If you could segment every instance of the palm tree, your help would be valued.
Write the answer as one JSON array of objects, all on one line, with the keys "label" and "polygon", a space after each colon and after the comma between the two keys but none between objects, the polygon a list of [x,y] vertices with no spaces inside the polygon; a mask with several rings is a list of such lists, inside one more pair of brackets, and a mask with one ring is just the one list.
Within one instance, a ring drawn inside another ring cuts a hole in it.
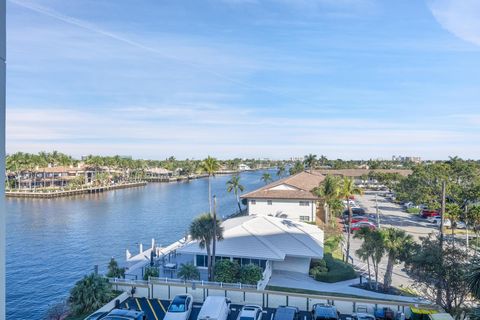
[{"label": "palm tree", "polygon": [[177,272],[178,277],[184,280],[199,280],[200,278],[200,274],[198,269],[195,265],[191,263],[186,263],[188,264],[182,264],[180,265],[178,273]]},{"label": "palm tree", "polygon": [[205,213],[194,219],[190,225],[189,232],[192,238],[193,239],[198,241],[198,244],[201,249],[206,249],[207,253],[207,259],[208,277],[211,282],[213,279],[212,265],[214,257],[212,255],[212,244],[215,232],[217,240],[223,240],[223,227],[219,226],[219,222],[215,223],[211,214]]},{"label": "palm tree", "polygon": [[244,191],[244,186],[240,184],[240,176],[238,175],[234,175],[231,179],[227,181],[227,192],[231,193],[233,191],[234,194],[239,208],[239,212],[242,212],[242,210],[239,198],[239,191],[242,192]]},{"label": "palm tree", "polygon": [[304,171],[305,167],[302,161],[296,161],[292,167],[290,167],[289,171],[290,175],[293,175],[301,172]]},{"label": "palm tree", "polygon": [[272,178],[270,174],[271,173],[264,172],[261,178],[261,180],[266,184],[268,184],[271,180],[272,182]]},{"label": "palm tree", "polygon": [[212,213],[212,204],[211,183],[211,177],[214,177],[216,172],[218,171],[220,166],[218,160],[215,158],[209,156],[201,162],[199,166],[199,170],[204,173],[208,173],[208,191],[209,207],[209,211],[211,215]]},{"label": "palm tree", "polygon": [[469,224],[471,224],[475,233],[476,233],[476,244],[475,244],[477,248],[478,249],[474,250],[475,258],[477,255],[479,244],[479,237],[480,239],[478,232],[480,224],[480,205],[474,205],[476,206],[469,207],[468,214],[467,216]]},{"label": "palm tree", "polygon": [[317,161],[317,156],[313,154],[309,154],[304,157],[304,163],[305,167],[309,169],[310,173],[311,173]]},{"label": "palm tree", "polygon": [[109,301],[112,299],[112,291],[107,279],[100,276],[94,273],[92,273],[76,283],[74,287],[71,290],[69,300],[72,310],[75,315],[90,313],[100,308]]},{"label": "palm tree", "polygon": [[349,201],[351,197],[355,195],[359,195],[363,194],[362,189],[356,186],[353,179],[346,177],[344,177],[341,183],[338,196],[345,199],[347,203],[348,212],[349,212],[347,231],[348,232],[347,239],[347,244],[346,255],[345,259],[348,264],[348,260],[350,251],[350,241],[352,213],[352,209]]},{"label": "palm tree", "polygon": [[473,295],[478,299],[480,299],[480,265],[476,264],[474,265],[473,265],[470,271],[467,275],[467,282],[469,286],[469,288],[472,294]]},{"label": "palm tree", "polygon": [[450,203],[446,205],[446,217],[450,220],[451,224],[451,231],[452,235],[453,245],[455,245],[455,230],[456,224],[460,219],[460,217],[463,213],[461,209],[457,204],[453,203]]},{"label": "palm tree", "polygon": [[316,195],[324,200],[326,209],[325,218],[325,224],[328,224],[330,213],[330,208],[334,201],[339,198],[340,185],[340,181],[336,176],[327,175],[325,179],[321,183],[320,185],[313,190]]},{"label": "palm tree", "polygon": [[386,252],[388,256],[388,260],[385,274],[384,279],[384,290],[388,290],[391,286],[393,270],[394,264],[400,261],[405,260],[411,246],[414,242],[413,237],[409,234],[408,234],[403,230],[395,228],[389,228],[384,231],[384,245]]},{"label": "palm tree", "polygon": [[276,173],[278,177],[282,177],[285,174],[286,170],[285,166],[284,164],[280,164],[277,169],[277,173]]},{"label": "palm tree", "polygon": [[374,248],[372,245],[372,241],[368,241],[368,239],[371,235],[372,230],[371,232],[370,228],[362,228],[354,235],[354,239],[355,238],[363,239],[363,242],[361,246],[356,252],[356,253],[361,260],[367,262],[368,276],[368,283],[371,290],[371,277],[370,258],[373,256],[374,252]]}]

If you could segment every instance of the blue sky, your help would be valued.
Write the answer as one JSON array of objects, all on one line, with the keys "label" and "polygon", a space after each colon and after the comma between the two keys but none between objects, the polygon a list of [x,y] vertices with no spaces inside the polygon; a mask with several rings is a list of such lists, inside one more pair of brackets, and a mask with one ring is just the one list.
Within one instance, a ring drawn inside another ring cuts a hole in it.
[{"label": "blue sky", "polygon": [[130,154],[135,157],[162,158],[169,156],[202,158],[209,154],[221,158],[236,157],[259,157],[286,158],[312,153],[347,159],[389,158],[393,155],[417,155],[427,159],[441,159],[453,155],[480,159],[480,3],[474,0],[409,0],[395,1],[373,0],[153,0],[149,1],[63,0],[7,0],[7,152],[23,151],[58,150],[78,156],[85,154]]}]

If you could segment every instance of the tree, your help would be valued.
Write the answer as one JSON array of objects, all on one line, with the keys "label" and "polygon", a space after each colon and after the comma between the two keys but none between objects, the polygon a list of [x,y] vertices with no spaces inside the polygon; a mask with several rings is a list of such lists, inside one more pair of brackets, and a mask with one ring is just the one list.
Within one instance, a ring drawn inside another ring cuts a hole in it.
[{"label": "tree", "polygon": [[290,167],[289,171],[290,175],[293,175],[304,171],[305,169],[303,162],[299,161],[296,161],[292,167]]},{"label": "tree", "polygon": [[325,222],[327,225],[330,218],[330,207],[335,206],[335,202],[339,199],[340,184],[340,180],[336,176],[327,175],[325,179],[321,182],[319,186],[314,189],[313,191],[318,197],[322,198],[325,203],[326,210],[325,217]]},{"label": "tree", "polygon": [[177,272],[178,277],[184,280],[199,280],[200,278],[200,273],[198,269],[195,265],[191,263],[186,263],[188,264],[182,264],[180,265],[178,273]]},{"label": "tree", "polygon": [[106,275],[107,277],[114,278],[124,278],[125,276],[125,268],[120,268],[118,265],[117,261],[112,257],[108,265],[108,271]]},{"label": "tree", "polygon": [[209,209],[209,213],[212,214],[212,204],[211,183],[211,177],[214,177],[216,172],[218,171],[220,167],[217,159],[209,156],[201,162],[199,166],[200,171],[204,173],[208,174],[208,189]]},{"label": "tree", "polygon": [[159,269],[158,267],[151,267],[149,266],[144,268],[143,280],[149,280],[150,277],[159,277],[160,274]]},{"label": "tree", "polygon": [[379,230],[371,230],[368,228],[361,228],[354,236],[358,238],[363,239],[363,241],[361,246],[357,253],[362,260],[366,259],[369,271],[369,278],[370,276],[370,267],[368,261],[370,258],[371,260],[374,271],[375,279],[375,290],[379,291],[378,290],[378,284],[379,266],[382,258],[385,252],[384,241],[384,234]]},{"label": "tree", "polygon": [[238,263],[234,261],[226,260],[226,259],[218,262],[215,266],[215,280],[221,282],[229,283],[233,283],[238,282],[239,278],[240,267]]},{"label": "tree", "polygon": [[309,154],[304,157],[304,164],[305,166],[310,172],[311,173],[313,169],[317,162],[317,156],[313,154]]},{"label": "tree", "polygon": [[112,291],[107,279],[100,276],[92,272],[91,274],[86,276],[81,280],[77,282],[70,292],[69,302],[71,307],[72,312],[76,315],[78,315],[92,312],[98,309],[111,300],[112,296]]},{"label": "tree", "polygon": [[347,203],[348,213],[349,211],[347,230],[348,233],[347,238],[347,245],[345,261],[348,263],[348,261],[350,250],[351,227],[352,213],[352,209],[349,200],[355,195],[359,195],[363,194],[362,189],[356,186],[353,179],[346,177],[344,177],[341,183],[339,191],[339,197],[345,199]]},{"label": "tree", "polygon": [[231,193],[233,190],[234,195],[235,195],[239,210],[239,212],[242,212],[241,203],[240,205],[239,191],[242,192],[244,191],[244,186],[240,184],[240,176],[238,175],[233,175],[231,179],[227,181],[227,192]]},{"label": "tree", "polygon": [[472,263],[472,264],[466,278],[469,288],[473,296],[474,296],[478,299],[480,299],[480,265],[477,263]]},{"label": "tree", "polygon": [[272,178],[270,174],[271,173],[264,172],[261,178],[261,180],[266,184],[268,184],[271,180],[272,182]]},{"label": "tree", "polygon": [[262,269],[258,266],[253,264],[249,264],[241,266],[240,271],[240,282],[244,284],[256,284],[262,279],[263,275]]},{"label": "tree", "polygon": [[446,206],[446,218],[450,219],[451,224],[451,228],[453,245],[455,242],[455,230],[456,224],[460,219],[461,216],[463,212],[461,208],[455,203],[448,203]]},{"label": "tree", "polygon": [[479,246],[479,236],[480,236],[478,231],[480,230],[480,205],[475,205],[477,206],[473,206],[469,207],[467,217],[467,221],[469,225],[472,225],[473,229],[476,234],[476,245],[475,243],[476,250],[474,251],[476,257]]},{"label": "tree", "polygon": [[[206,213],[201,215],[193,220],[190,226],[189,231],[192,238],[193,239],[198,241],[198,244],[201,249],[206,249],[207,255],[208,279],[213,282],[212,261],[213,257],[212,256],[212,250],[211,246],[213,238],[214,232],[214,223],[213,218],[210,214]],[[217,223],[216,234],[217,240],[223,240],[223,227],[219,226],[219,220]]]},{"label": "tree", "polygon": [[439,296],[438,304],[446,311],[453,315],[458,313],[463,306],[470,292],[466,275],[470,264],[468,255],[464,250],[445,243],[442,251],[439,238],[431,235],[422,239],[422,243],[413,245],[411,256],[405,261],[405,268],[410,277],[415,280],[415,284],[426,298],[435,301]]},{"label": "tree", "polygon": [[384,279],[384,290],[389,290],[392,282],[392,277],[394,264],[398,263],[399,261],[403,261],[407,260],[411,250],[414,241],[412,236],[408,234],[403,230],[395,228],[389,228],[383,231],[384,235],[383,240],[384,240],[383,245],[388,256],[388,260],[385,274]]},{"label": "tree", "polygon": [[277,168],[277,173],[276,173],[278,177],[283,177],[285,175],[286,169],[284,164],[280,164]]}]

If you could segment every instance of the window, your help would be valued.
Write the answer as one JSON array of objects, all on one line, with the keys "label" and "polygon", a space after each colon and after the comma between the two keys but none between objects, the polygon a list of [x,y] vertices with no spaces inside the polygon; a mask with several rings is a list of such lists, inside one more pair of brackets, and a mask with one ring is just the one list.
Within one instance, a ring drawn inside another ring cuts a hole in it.
[{"label": "window", "polygon": [[309,201],[300,201],[299,204],[301,206],[309,206]]},{"label": "window", "polygon": [[260,264],[260,260],[256,259],[251,259],[251,264],[253,264],[259,266]]},{"label": "window", "polygon": [[241,265],[241,258],[233,258],[233,262],[235,262],[239,265]]},{"label": "window", "polygon": [[267,200],[267,205],[272,205],[272,200]]},{"label": "window", "polygon": [[300,221],[310,221],[310,217],[308,216],[301,216],[299,217]]},{"label": "window", "polygon": [[196,255],[196,261],[197,267],[207,267],[207,256],[205,255]]},{"label": "window", "polygon": [[260,265],[263,270],[266,268],[266,260],[260,260]]},{"label": "window", "polygon": [[245,265],[250,264],[250,259],[248,258],[242,258],[241,261],[241,265]]},{"label": "window", "polygon": [[251,200],[250,203],[251,205],[255,205],[256,204],[256,200]]}]

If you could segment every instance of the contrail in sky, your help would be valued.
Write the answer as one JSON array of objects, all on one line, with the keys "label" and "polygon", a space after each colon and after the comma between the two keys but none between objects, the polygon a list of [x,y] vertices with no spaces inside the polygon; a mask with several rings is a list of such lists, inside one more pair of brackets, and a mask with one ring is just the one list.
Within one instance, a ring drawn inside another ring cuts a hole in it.
[{"label": "contrail in sky", "polygon": [[273,95],[280,96],[302,104],[315,105],[311,102],[302,100],[272,89],[253,85],[227,76],[209,69],[204,66],[180,59],[176,57],[166,54],[160,50],[157,49],[132,40],[125,37],[98,27],[86,21],[75,18],[61,13],[52,9],[39,5],[16,0],[7,0],[10,2],[19,6],[50,17],[78,27],[104,36],[146,51],[154,53],[164,58],[176,61],[180,63],[208,73],[234,84],[238,85],[247,89],[267,92]]}]

